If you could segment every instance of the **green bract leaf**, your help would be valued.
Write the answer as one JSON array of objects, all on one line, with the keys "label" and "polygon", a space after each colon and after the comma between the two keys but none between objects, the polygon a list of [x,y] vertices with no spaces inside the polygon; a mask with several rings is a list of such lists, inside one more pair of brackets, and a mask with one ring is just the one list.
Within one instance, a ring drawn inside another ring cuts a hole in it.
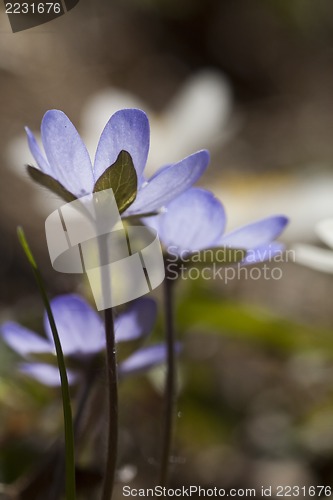
[{"label": "green bract leaf", "polygon": [[50,190],[57,195],[67,202],[71,202],[77,199],[77,197],[65,189],[63,185],[57,181],[47,174],[44,173],[40,170],[32,166],[28,165],[27,167],[27,171],[29,175],[34,181]]},{"label": "green bract leaf", "polygon": [[135,200],[137,192],[137,176],[132,159],[129,153],[125,151],[121,151],[115,163],[105,170],[105,171],[96,182],[94,188],[94,192],[106,190],[112,188],[120,214],[124,212]]}]

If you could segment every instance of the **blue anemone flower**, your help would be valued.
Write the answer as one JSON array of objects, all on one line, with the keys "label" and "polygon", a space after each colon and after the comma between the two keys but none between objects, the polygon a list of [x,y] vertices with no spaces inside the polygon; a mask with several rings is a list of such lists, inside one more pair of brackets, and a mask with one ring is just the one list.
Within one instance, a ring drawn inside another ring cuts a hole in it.
[{"label": "blue anemone flower", "polygon": [[[95,310],[80,296],[73,294],[59,295],[50,302],[56,324],[64,355],[74,358],[85,363],[105,348],[105,334],[102,320]],[[31,356],[39,354],[56,354],[51,330],[47,315],[44,312],[44,320],[45,338],[36,333],[14,322],[6,322],[1,327],[2,338],[9,346],[28,361],[19,365],[19,370],[45,385],[52,386],[60,386],[60,378],[58,368],[51,364],[31,360]],[[117,343],[136,340],[147,336],[151,331],[156,319],[157,309],[155,301],[149,298],[142,298],[133,302],[127,310],[118,315],[115,319],[115,337]],[[164,361],[166,357],[166,349],[164,344],[156,344],[140,348],[119,364],[119,376],[122,377],[146,370]],[[69,382],[74,383],[80,379],[81,372],[72,368],[68,373]]]},{"label": "blue anemone flower", "polygon": [[161,241],[169,252],[175,255],[184,255],[214,247],[240,248],[248,251],[246,256],[242,262],[244,264],[251,264],[272,258],[284,250],[284,245],[274,241],[282,232],[288,222],[287,217],[280,215],[271,216],[249,224],[225,234],[226,222],[226,216],[224,208],[220,201],[210,192],[204,189],[194,187],[189,189],[166,206],[165,212],[157,216],[144,218],[144,222],[157,230]]},{"label": "blue anemone flower", "polygon": [[39,147],[36,139],[30,129],[26,128],[29,146],[40,170],[55,179],[68,191],[76,197],[80,197],[93,192],[95,183],[105,170],[115,163],[120,152],[124,149],[131,155],[138,179],[138,190],[136,198],[132,205],[125,211],[123,216],[141,214],[157,210],[191,187],[201,176],[209,164],[209,153],[205,150],[199,151],[174,164],[168,165],[161,168],[147,181],[143,173],[147,160],[149,150],[150,134],[149,122],[145,113],[138,109],[123,109],[113,114],[107,123],[100,137],[93,164],[85,146],[78,132],[70,120],[61,110],[48,110],[41,121],[41,136],[44,154]]}]

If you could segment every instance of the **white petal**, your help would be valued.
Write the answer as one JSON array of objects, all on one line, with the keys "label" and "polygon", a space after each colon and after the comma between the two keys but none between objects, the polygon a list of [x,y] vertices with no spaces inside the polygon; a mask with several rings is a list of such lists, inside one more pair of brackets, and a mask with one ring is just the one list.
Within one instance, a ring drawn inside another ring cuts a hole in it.
[{"label": "white petal", "polygon": [[328,218],[330,219],[325,219],[319,222],[316,226],[316,231],[318,235],[324,243],[333,248],[333,218]]},{"label": "white petal", "polygon": [[296,245],[292,248],[295,252],[296,256],[295,260],[297,264],[302,264],[313,269],[329,273],[333,273],[333,252],[330,250],[323,249],[310,245]]}]

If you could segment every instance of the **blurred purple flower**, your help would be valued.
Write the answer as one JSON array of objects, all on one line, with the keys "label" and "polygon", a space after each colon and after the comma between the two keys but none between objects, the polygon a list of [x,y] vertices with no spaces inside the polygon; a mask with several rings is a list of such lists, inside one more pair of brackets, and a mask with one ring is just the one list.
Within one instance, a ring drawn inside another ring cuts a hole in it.
[{"label": "blurred purple flower", "polygon": [[143,175],[148,156],[150,136],[149,122],[145,113],[138,109],[124,109],[113,114],[107,123],[100,137],[93,166],[85,145],[73,124],[62,111],[54,110],[47,111],[42,120],[41,127],[41,136],[45,154],[41,151],[33,134],[30,129],[26,128],[29,146],[40,170],[55,179],[77,198],[93,192],[95,183],[107,168],[114,164],[121,150],[125,150],[131,155],[138,178],[138,190],[136,199],[123,216],[145,213],[157,210],[191,187],[201,176],[207,167],[209,160],[209,153],[205,150],[197,152],[176,163],[160,168],[147,182]]},{"label": "blurred purple flower", "polygon": [[226,223],[226,217],[224,208],[220,201],[209,191],[199,188],[191,188],[167,205],[165,212],[155,217],[146,217],[143,222],[153,227],[158,231],[160,239],[170,254],[181,256],[206,249],[216,247],[239,248],[249,251],[241,264],[251,264],[272,258],[284,250],[284,245],[274,241],[282,232],[288,222],[287,217],[279,215],[266,218],[244,226],[231,232],[224,234]]},{"label": "blurred purple flower", "polygon": [[[105,348],[105,338],[103,322],[95,310],[80,296],[73,294],[57,296],[51,301],[51,305],[64,355],[74,357],[85,362]],[[130,307],[115,318],[115,335],[117,343],[135,340],[149,335],[156,319],[157,310],[155,300],[148,298],[141,298],[132,303]],[[35,354],[55,354],[55,349],[51,329],[46,313],[44,319],[45,338],[14,322],[7,322],[1,326],[2,339],[16,352],[28,360]],[[119,373],[120,377],[143,371],[163,362],[166,357],[166,349],[164,344],[157,344],[138,349],[119,365]],[[60,385],[59,369],[53,365],[41,362],[28,362],[20,365],[20,371],[36,379],[45,385],[54,386]],[[79,371],[68,370],[69,383],[73,383],[81,377]]]}]

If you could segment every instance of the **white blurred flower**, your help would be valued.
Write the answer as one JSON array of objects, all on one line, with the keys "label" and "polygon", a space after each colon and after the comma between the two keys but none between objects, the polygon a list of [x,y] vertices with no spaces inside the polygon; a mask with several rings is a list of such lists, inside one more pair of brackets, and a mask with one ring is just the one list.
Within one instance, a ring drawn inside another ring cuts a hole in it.
[{"label": "white blurred flower", "polygon": [[317,173],[288,173],[280,174],[272,172],[256,174],[238,173],[226,176],[221,183],[208,184],[208,189],[212,189],[217,198],[221,200],[227,209],[229,227],[231,228],[243,225],[250,219],[260,219],[268,214],[283,213],[287,215],[290,220],[290,224],[284,232],[283,237],[283,242],[294,243],[302,239],[308,241],[314,240],[314,226],[325,217],[333,217],[333,175],[324,168],[313,164],[313,168]]},{"label": "white blurred flower", "polygon": [[333,273],[333,218],[321,220],[316,226],[316,232],[319,237],[327,246],[331,247],[331,249],[320,248],[312,245],[298,244],[293,246],[296,254],[296,262],[322,272]]},{"label": "white blurred flower", "polygon": [[147,171],[150,175],[161,165],[178,161],[195,150],[212,148],[216,142],[220,144],[228,138],[230,131],[227,126],[231,116],[232,106],[232,98],[230,86],[222,74],[212,70],[205,70],[194,75],[187,81],[177,94],[167,105],[161,114],[154,113],[149,106],[130,93],[112,88],[100,92],[90,99],[83,112],[83,125],[82,136],[86,141],[89,152],[96,150],[96,146],[102,129],[112,113],[121,108],[137,107],[143,109],[148,115],[151,128],[151,136],[150,149],[147,166]]}]

